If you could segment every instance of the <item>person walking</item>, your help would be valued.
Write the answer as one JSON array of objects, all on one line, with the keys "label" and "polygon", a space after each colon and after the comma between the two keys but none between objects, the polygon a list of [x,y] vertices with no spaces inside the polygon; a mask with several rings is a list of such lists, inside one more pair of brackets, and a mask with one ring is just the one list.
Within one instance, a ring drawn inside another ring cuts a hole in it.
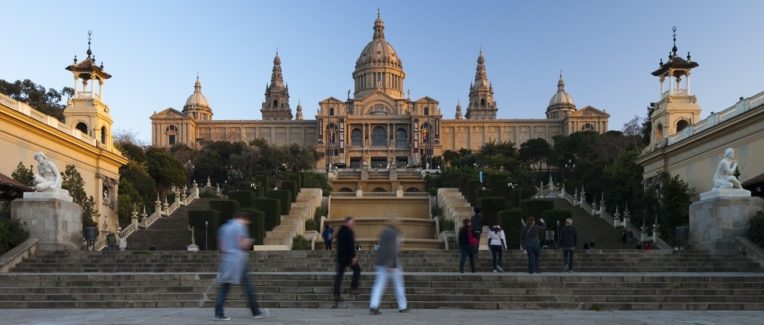
[{"label": "person walking", "polygon": [[400,249],[400,233],[395,224],[394,219],[381,234],[378,244],[376,262],[376,276],[374,284],[372,288],[369,311],[373,315],[380,315],[379,306],[386,287],[388,279],[391,278],[394,284],[399,313],[408,312],[407,300],[405,294],[405,290],[401,265],[398,262],[398,253]]},{"label": "person walking", "polygon": [[110,251],[116,251],[118,246],[118,243],[117,238],[114,233],[110,233],[106,236],[107,246],[107,250]]},{"label": "person walking", "polygon": [[464,266],[465,260],[468,256],[469,258],[472,273],[476,273],[475,262],[475,249],[477,242],[472,229],[472,223],[470,219],[463,219],[463,225],[459,231],[459,236],[458,236],[460,251],[460,258],[459,267],[460,273],[464,273]]},{"label": "person walking", "polygon": [[524,226],[521,232],[521,242],[528,256],[528,266],[529,274],[540,273],[539,267],[540,257],[540,239],[541,235],[546,228],[546,225],[542,217],[539,220],[539,224],[537,224],[535,218],[531,216],[527,218]]},{"label": "person walking", "polygon": [[353,272],[350,290],[350,294],[357,294],[357,290],[359,286],[360,275],[361,271],[356,255],[356,244],[353,230],[356,221],[351,217],[347,217],[337,233],[337,238],[338,242],[337,249],[337,263],[336,274],[334,284],[334,292],[335,304],[343,301],[340,291],[341,289],[342,278],[347,267],[351,268]]},{"label": "person walking", "polygon": [[505,233],[499,225],[494,225],[492,230],[488,234],[488,241],[490,249],[492,254],[492,258],[493,272],[504,272],[502,265],[503,251],[507,249],[506,238]]},{"label": "person walking", "polygon": [[326,224],[325,228],[322,234],[322,238],[324,239],[325,247],[326,250],[332,250],[332,244],[334,232],[334,228],[330,227],[332,226],[328,224]]},{"label": "person walking", "polygon": [[118,241],[119,250],[121,251],[125,251],[127,246],[127,242],[125,237],[118,233],[117,237]]},{"label": "person walking", "polygon": [[477,258],[480,247],[479,243],[482,235],[483,229],[483,217],[481,213],[481,209],[476,207],[474,210],[475,213],[471,219],[473,236],[476,238],[475,244],[475,248],[474,252],[475,258]]},{"label": "person walking", "polygon": [[575,247],[577,246],[577,232],[574,226],[572,218],[567,218],[565,221],[565,225],[560,232],[560,245],[563,249],[564,257],[564,271],[573,272],[573,259]]},{"label": "person walking", "polygon": [[237,212],[232,219],[225,223],[218,231],[218,244],[220,252],[220,263],[217,277],[220,287],[216,297],[214,316],[214,320],[226,321],[232,319],[225,315],[223,307],[231,285],[243,285],[248,301],[248,305],[251,311],[253,318],[260,318],[266,315],[267,311],[260,309],[256,299],[254,289],[250,284],[248,274],[248,262],[249,256],[248,252],[251,248],[254,242],[249,236],[248,226],[252,217],[250,213],[246,212]]}]

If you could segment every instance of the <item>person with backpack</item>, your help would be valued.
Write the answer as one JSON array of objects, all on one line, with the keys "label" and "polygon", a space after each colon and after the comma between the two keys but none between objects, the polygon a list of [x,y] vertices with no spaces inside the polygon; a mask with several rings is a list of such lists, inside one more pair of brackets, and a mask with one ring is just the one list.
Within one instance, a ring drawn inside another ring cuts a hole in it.
[{"label": "person with backpack", "polygon": [[332,250],[332,246],[334,230],[329,224],[326,224],[325,228],[322,234],[322,237],[324,241],[326,251],[327,250]]},{"label": "person with backpack", "polygon": [[507,249],[506,238],[504,232],[499,225],[494,225],[492,229],[488,234],[488,241],[490,249],[492,254],[492,258],[493,272],[504,272],[504,271],[501,265],[502,263],[503,251]]},{"label": "person with backpack", "polygon": [[527,252],[528,260],[528,266],[529,274],[540,273],[539,267],[541,243],[540,240],[541,236],[546,229],[546,225],[542,217],[539,219],[539,223],[537,225],[535,218],[529,215],[526,220],[525,225],[521,232],[521,241],[523,249]]},{"label": "person with backpack", "polygon": [[561,231],[560,236],[560,245],[563,249],[564,257],[564,271],[569,272],[573,272],[573,257],[575,248],[577,245],[577,231],[573,225],[573,221],[570,217],[565,220],[565,225]]}]

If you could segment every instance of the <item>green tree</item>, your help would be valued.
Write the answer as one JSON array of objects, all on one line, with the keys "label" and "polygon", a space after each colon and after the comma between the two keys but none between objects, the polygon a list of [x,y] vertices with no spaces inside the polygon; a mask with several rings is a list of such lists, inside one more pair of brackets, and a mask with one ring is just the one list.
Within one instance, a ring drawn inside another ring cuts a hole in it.
[{"label": "green tree", "polygon": [[83,227],[95,226],[96,224],[95,220],[99,217],[99,213],[92,195],[88,197],[84,189],[84,181],[74,165],[66,165],[65,171],[62,174],[62,188],[68,190],[73,199],[73,202],[79,204],[82,209],[82,223]]},{"label": "green tree", "polygon": [[30,186],[30,187],[34,185],[34,178],[33,167],[31,166],[27,169],[20,161],[16,168],[11,175],[13,179],[24,185]]},{"label": "green tree", "polygon": [[176,186],[181,187],[185,184],[187,179],[185,166],[171,154],[166,150],[155,148],[151,148],[146,151],[148,174],[155,180],[157,188],[161,195],[165,197],[172,186]]},{"label": "green tree", "polygon": [[675,226],[688,225],[689,221],[689,206],[691,202],[692,193],[690,192],[688,184],[681,179],[678,175],[672,176],[667,172],[662,172],[660,175],[661,188],[660,186],[660,200],[659,221],[661,225],[661,238],[665,239],[672,243],[675,241]]},{"label": "green tree", "polygon": [[66,96],[70,97],[74,95],[74,89],[65,86],[60,92],[52,88],[48,89],[35,83],[28,79],[22,81],[18,80],[14,82],[10,82],[0,79],[0,92],[14,99],[28,104],[35,109],[43,113],[54,117],[61,121],[64,121],[63,110],[66,106],[64,99]]},{"label": "green tree", "polygon": [[531,139],[522,144],[518,152],[521,160],[530,164],[536,172],[541,172],[544,165],[548,161],[551,154],[551,148],[548,142],[542,138],[538,138],[534,139]]}]

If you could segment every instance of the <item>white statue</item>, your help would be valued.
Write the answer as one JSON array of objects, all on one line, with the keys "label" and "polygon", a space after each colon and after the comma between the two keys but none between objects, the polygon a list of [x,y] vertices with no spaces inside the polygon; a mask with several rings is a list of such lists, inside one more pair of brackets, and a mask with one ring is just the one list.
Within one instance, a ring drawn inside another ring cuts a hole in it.
[{"label": "white statue", "polygon": [[738,179],[734,175],[738,165],[734,158],[734,149],[730,148],[727,148],[724,154],[724,158],[720,162],[713,177],[713,188],[725,189],[728,188],[743,189]]},{"label": "white statue", "polygon": [[48,160],[43,152],[37,152],[34,157],[38,164],[37,170],[38,174],[34,176],[35,192],[52,192],[60,189],[62,180],[58,169],[54,163]]}]

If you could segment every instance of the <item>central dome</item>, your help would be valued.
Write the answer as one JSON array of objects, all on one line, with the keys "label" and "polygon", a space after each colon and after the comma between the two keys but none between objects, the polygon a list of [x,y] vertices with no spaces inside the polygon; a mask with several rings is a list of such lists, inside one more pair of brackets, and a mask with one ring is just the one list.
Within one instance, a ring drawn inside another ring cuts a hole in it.
[{"label": "central dome", "polygon": [[549,102],[548,109],[556,108],[559,106],[570,106],[575,107],[575,104],[571,95],[565,91],[565,85],[561,74],[558,84],[558,90],[552,97]]},{"label": "central dome", "polygon": [[355,97],[364,97],[374,92],[379,91],[393,97],[401,98],[403,94],[403,79],[406,77],[402,67],[402,62],[392,45],[385,40],[384,29],[384,23],[378,12],[377,18],[374,23],[374,30],[373,39],[363,48],[358,59],[357,59],[353,76],[355,80]]},{"label": "central dome", "polygon": [[200,83],[198,76],[194,86],[195,89],[193,93],[189,96],[184,106],[184,110],[193,109],[205,108],[209,109],[209,105],[208,101],[201,91],[201,83]]}]

